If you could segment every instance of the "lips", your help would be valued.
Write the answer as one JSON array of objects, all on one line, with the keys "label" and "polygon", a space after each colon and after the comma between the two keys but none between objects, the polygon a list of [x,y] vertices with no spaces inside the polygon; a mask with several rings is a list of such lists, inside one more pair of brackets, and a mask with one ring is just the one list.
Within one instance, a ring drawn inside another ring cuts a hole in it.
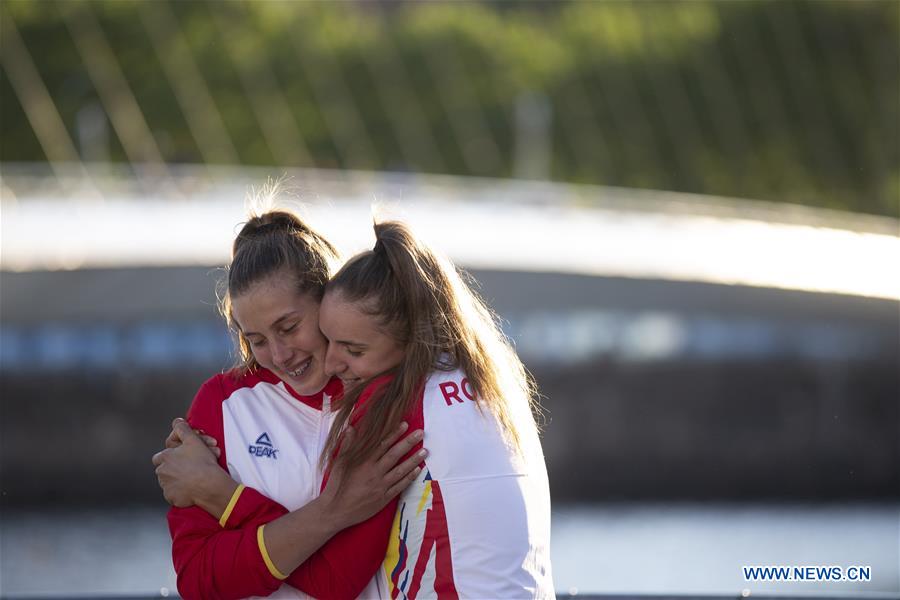
[{"label": "lips", "polygon": [[300,377],[304,372],[308,370],[312,360],[312,357],[310,357],[298,365],[295,369],[291,370],[284,369],[285,373],[292,377]]}]

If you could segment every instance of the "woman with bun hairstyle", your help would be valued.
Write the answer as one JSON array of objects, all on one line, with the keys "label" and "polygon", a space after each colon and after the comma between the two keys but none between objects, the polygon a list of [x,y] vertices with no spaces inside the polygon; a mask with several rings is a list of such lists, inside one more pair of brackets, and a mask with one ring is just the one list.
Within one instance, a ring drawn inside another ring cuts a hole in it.
[{"label": "woman with bun hairstyle", "polygon": [[[179,593],[185,598],[241,598],[250,596],[348,598],[359,595],[383,561],[398,495],[418,474],[422,454],[410,455],[411,447],[421,448],[421,431],[412,431],[399,421],[373,447],[367,434],[365,458],[354,452],[354,463],[332,469],[326,485],[322,470],[324,445],[335,418],[332,406],[342,395],[342,382],[324,372],[327,344],[318,327],[318,312],[335,249],[291,212],[269,211],[248,221],[235,239],[223,305],[224,314],[238,337],[242,364],[232,371],[212,377],[200,387],[184,422],[177,419],[166,449],[152,458],[166,499],[174,505],[168,514]],[[345,453],[354,451],[351,429],[343,441]],[[201,440],[191,428],[205,434]]]}]

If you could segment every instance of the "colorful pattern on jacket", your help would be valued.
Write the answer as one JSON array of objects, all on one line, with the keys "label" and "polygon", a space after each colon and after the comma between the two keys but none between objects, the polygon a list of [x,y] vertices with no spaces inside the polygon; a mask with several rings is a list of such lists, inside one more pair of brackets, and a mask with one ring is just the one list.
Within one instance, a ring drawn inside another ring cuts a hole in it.
[{"label": "colorful pattern on jacket", "polygon": [[493,415],[480,409],[469,381],[460,370],[432,372],[407,419],[411,429],[422,428],[425,433],[423,444],[429,451],[422,473],[401,495],[381,571],[366,591],[384,600],[480,598],[554,597],[549,556],[550,501],[544,459],[526,401],[509,400],[522,442],[521,453],[511,447]]}]

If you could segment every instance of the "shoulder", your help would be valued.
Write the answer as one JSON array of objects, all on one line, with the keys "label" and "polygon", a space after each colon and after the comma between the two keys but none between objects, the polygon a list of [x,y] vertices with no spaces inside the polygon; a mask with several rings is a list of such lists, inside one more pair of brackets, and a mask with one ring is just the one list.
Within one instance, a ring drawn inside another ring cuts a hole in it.
[{"label": "shoulder", "polygon": [[461,369],[456,368],[451,370],[434,370],[426,379],[423,390],[423,404],[431,407],[463,405],[470,404],[473,409],[476,398],[476,394],[468,379]]},{"label": "shoulder", "polygon": [[422,406],[425,434],[425,445],[429,450],[428,464],[435,479],[479,477],[518,473],[518,467],[514,465],[514,455],[493,413],[478,404],[475,391],[465,374],[460,369],[432,371],[423,388]]},{"label": "shoulder", "polygon": [[235,392],[242,389],[252,388],[263,382],[271,384],[277,384],[281,381],[275,375],[266,369],[260,368],[256,368],[250,371],[244,371],[236,368],[216,375],[209,379],[207,383],[215,382],[219,387],[223,396],[227,398]]},{"label": "shoulder", "polygon": [[221,404],[239,390],[252,388],[262,381],[266,381],[266,373],[263,369],[251,372],[242,372],[236,368],[228,371],[214,375],[205,381],[200,387],[193,400],[189,414],[189,421],[193,417],[206,421],[210,416],[221,415]]}]

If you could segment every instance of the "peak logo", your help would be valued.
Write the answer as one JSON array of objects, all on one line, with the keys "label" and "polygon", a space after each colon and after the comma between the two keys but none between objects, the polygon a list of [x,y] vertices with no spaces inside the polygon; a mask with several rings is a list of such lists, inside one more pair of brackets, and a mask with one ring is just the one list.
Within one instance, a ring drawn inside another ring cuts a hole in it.
[{"label": "peak logo", "polygon": [[274,447],[267,433],[263,432],[256,440],[255,443],[248,446],[249,454],[259,457],[277,459],[277,454],[278,450]]}]

